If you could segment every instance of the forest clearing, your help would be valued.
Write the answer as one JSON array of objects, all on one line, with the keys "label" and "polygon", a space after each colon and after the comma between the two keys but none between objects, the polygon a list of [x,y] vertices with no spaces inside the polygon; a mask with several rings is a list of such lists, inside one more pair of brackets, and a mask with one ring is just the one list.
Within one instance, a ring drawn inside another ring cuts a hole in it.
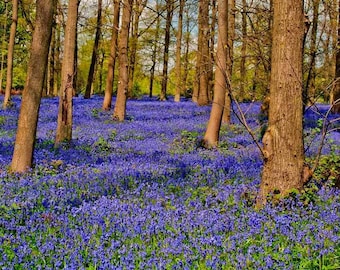
[{"label": "forest clearing", "polygon": [[[178,103],[171,101],[162,102],[148,98],[127,101],[127,120],[123,122],[112,121],[111,113],[100,109],[103,97],[95,96],[90,99],[74,98],[74,127],[72,144],[55,149],[54,144],[58,104],[58,98],[42,98],[34,158],[34,168],[24,174],[11,174],[6,170],[10,165],[21,97],[13,97],[14,107],[0,111],[0,160],[1,164],[0,185],[0,268],[5,269],[335,269],[340,267],[340,194],[326,178],[339,177],[339,131],[334,131],[327,135],[320,168],[316,171],[315,176],[300,193],[292,193],[285,199],[276,200],[274,196],[260,211],[254,208],[263,163],[258,149],[244,128],[232,113],[232,125],[221,127],[221,142],[219,148],[208,150],[198,144],[202,138],[210,112],[210,106],[198,106],[189,100]],[[320,140],[320,123],[322,116],[310,108],[305,115],[305,142],[307,159],[315,156]],[[241,105],[251,129],[259,136],[261,127],[258,117],[261,103],[245,103]],[[325,114],[329,106],[319,105],[320,113]]]}]

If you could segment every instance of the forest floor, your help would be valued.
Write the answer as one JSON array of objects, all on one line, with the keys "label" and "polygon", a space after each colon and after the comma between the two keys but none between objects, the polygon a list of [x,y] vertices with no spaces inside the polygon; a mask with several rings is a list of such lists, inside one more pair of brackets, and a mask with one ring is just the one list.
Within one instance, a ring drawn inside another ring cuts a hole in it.
[{"label": "forest floor", "polygon": [[[304,190],[281,200],[273,198],[262,210],[255,210],[254,205],[259,184],[262,165],[260,152],[235,115],[232,116],[232,126],[222,126],[220,147],[213,150],[203,149],[200,144],[210,114],[210,106],[200,107],[188,100],[177,103],[170,101],[163,102],[146,98],[127,102],[127,120],[122,123],[112,121],[112,112],[101,111],[102,97],[96,95],[89,100],[79,97],[74,99],[73,144],[54,149],[58,102],[58,98],[44,98],[41,105],[33,170],[23,175],[8,174],[8,170],[11,160],[20,105],[20,96],[15,96],[13,108],[0,111],[0,269],[340,269],[340,192],[332,186],[332,178],[339,176],[339,165],[340,133],[336,130],[327,135],[320,166],[314,178]],[[312,162],[319,145],[323,116],[329,107],[325,105],[318,105],[318,113],[312,107],[305,115],[305,144],[307,161]],[[249,125],[259,138],[262,129],[259,119],[260,103],[242,104]]]}]

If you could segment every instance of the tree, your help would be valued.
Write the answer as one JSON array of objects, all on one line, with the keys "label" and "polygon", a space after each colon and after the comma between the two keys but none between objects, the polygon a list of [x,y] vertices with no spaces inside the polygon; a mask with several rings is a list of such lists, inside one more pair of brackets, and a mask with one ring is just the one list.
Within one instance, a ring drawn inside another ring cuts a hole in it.
[{"label": "tree", "polygon": [[13,0],[12,3],[12,22],[10,32],[10,36],[8,45],[7,64],[6,86],[5,91],[5,95],[3,103],[3,108],[7,108],[10,104],[10,97],[12,88],[13,70],[13,66],[14,50],[16,31],[17,27],[18,15],[18,0]]},{"label": "tree", "polygon": [[229,81],[227,77],[227,63],[228,45],[227,47],[228,39],[228,0],[218,0],[218,40],[216,56],[216,70],[215,74],[214,95],[213,102],[211,110],[210,117],[204,138],[204,142],[205,146],[209,148],[217,146],[219,139],[219,135],[222,118],[224,107],[226,91],[226,86],[229,87]]},{"label": "tree", "polygon": [[114,2],[113,19],[113,23],[111,40],[110,45],[110,53],[108,61],[108,72],[106,82],[105,93],[102,107],[104,111],[105,110],[109,110],[111,107],[113,90],[114,74],[117,55],[117,44],[118,34],[119,22],[120,6],[120,2],[119,0],[115,0]]},{"label": "tree", "polygon": [[268,127],[263,138],[263,146],[264,164],[259,194],[257,201],[258,207],[266,203],[268,194],[280,194],[280,196],[284,196],[288,194],[293,190],[302,188],[304,181],[304,156],[303,137],[302,114],[302,52],[304,29],[304,18],[302,1],[296,0],[274,0],[273,5],[274,11],[273,24],[271,70],[269,117]]},{"label": "tree", "polygon": [[121,28],[119,34],[118,42],[119,64],[119,73],[117,95],[116,101],[114,109],[113,118],[119,121],[124,121],[126,113],[126,104],[128,89],[128,46],[129,32],[131,17],[132,12],[133,0],[124,0],[123,3],[123,7]]},{"label": "tree", "polygon": [[240,81],[240,93],[239,95],[241,100],[243,99],[245,94],[246,76],[246,68],[247,48],[247,4],[246,0],[242,0],[242,39],[241,58],[241,63],[240,70],[241,76]]},{"label": "tree", "polygon": [[170,33],[172,20],[173,16],[174,2],[173,0],[166,0],[166,11],[167,9],[166,20],[165,32],[164,43],[163,66],[162,81],[160,99],[161,100],[163,101],[167,99],[167,94],[168,74],[168,67],[169,55],[170,37]]},{"label": "tree", "polygon": [[174,102],[179,102],[183,86],[182,82],[181,61],[182,36],[183,18],[183,13],[185,1],[184,0],[180,0],[179,5],[178,22],[177,33],[176,54],[176,86]]},{"label": "tree", "polygon": [[28,170],[32,165],[33,155],[40,104],[48,58],[48,53],[52,29],[53,16],[55,4],[55,0],[36,0],[36,17],[35,26],[31,48],[30,57],[27,74],[27,78],[23,94],[14,149],[11,166],[11,171],[20,173]]},{"label": "tree", "polygon": [[61,86],[59,92],[59,105],[56,136],[55,145],[57,147],[63,142],[70,142],[72,138],[72,112],[73,106],[72,101],[74,89],[75,60],[76,32],[76,28],[78,17],[78,12],[79,0],[69,0],[66,27],[65,32],[64,49],[64,53],[62,65],[61,78]]},{"label": "tree", "polygon": [[339,51],[340,45],[340,2],[339,0],[338,7],[338,24],[337,43],[336,57],[335,78],[335,85],[333,93],[333,103],[336,103],[333,105],[332,112],[335,113],[340,113],[340,49]]},{"label": "tree", "polygon": [[85,93],[84,98],[86,99],[90,98],[94,75],[97,58],[100,37],[101,33],[102,15],[102,0],[98,0],[97,18],[96,29],[95,39],[92,52],[91,62],[89,71],[88,76]]},{"label": "tree", "polygon": [[1,55],[0,80],[0,92],[2,91],[4,67],[6,46],[7,34],[7,25],[8,7],[8,0],[5,0],[4,4],[5,6],[4,21],[3,28],[4,32],[3,32],[1,44],[2,48]]}]

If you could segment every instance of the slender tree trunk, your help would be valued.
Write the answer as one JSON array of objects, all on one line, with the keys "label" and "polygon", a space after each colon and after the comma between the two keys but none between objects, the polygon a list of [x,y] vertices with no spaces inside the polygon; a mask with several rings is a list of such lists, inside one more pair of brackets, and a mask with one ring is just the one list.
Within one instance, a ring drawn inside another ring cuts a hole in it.
[{"label": "slender tree trunk", "polygon": [[167,13],[166,20],[165,35],[164,44],[163,65],[162,82],[161,89],[160,100],[163,101],[167,99],[167,95],[168,75],[168,65],[169,57],[170,37],[170,33],[173,14],[174,3],[173,0],[167,0]]},{"label": "slender tree trunk", "polygon": [[91,97],[91,89],[93,85],[93,82],[95,70],[98,54],[98,50],[101,32],[101,27],[102,21],[101,16],[102,18],[102,0],[98,0],[97,20],[96,25],[96,31],[94,44],[92,52],[91,62],[89,71],[88,76],[86,88],[84,98],[87,99]]},{"label": "slender tree trunk", "polygon": [[335,86],[333,92],[333,103],[332,112],[335,113],[340,113],[340,49],[339,51],[340,45],[340,2],[339,0],[338,7],[338,28],[337,41],[336,60],[335,80]]},{"label": "slender tree trunk", "polygon": [[211,14],[210,31],[209,36],[210,34],[209,47],[209,55],[210,61],[208,61],[208,97],[209,101],[213,101],[214,78],[214,74],[215,56],[215,40],[216,34],[215,32],[217,20],[217,5],[216,0],[211,0],[210,4],[211,6]]},{"label": "slender tree trunk", "polygon": [[228,86],[227,91],[225,97],[225,101],[222,120],[222,123],[229,124],[230,124],[231,120],[231,97],[229,92],[231,91],[231,83],[233,64],[233,47],[235,35],[235,0],[228,0],[228,30],[227,37],[228,35],[227,45],[226,64],[227,70]]},{"label": "slender tree trunk", "polygon": [[7,26],[8,8],[8,0],[5,0],[5,12],[4,16],[5,18],[3,26],[4,32],[3,31],[2,41],[2,45],[1,43],[2,49],[1,55],[0,80],[0,92],[2,92],[3,78],[4,68],[5,56],[7,35]]},{"label": "slender tree trunk", "polygon": [[56,39],[55,38],[55,27],[53,27],[52,30],[51,42],[49,50],[48,72],[47,75],[47,96],[53,96],[53,92],[55,80],[55,56]]},{"label": "slender tree trunk", "polygon": [[218,40],[216,58],[216,69],[215,76],[214,93],[214,97],[209,120],[206,132],[204,138],[204,142],[205,146],[209,148],[217,146],[219,139],[219,135],[223,112],[225,100],[226,90],[226,85],[228,85],[227,75],[227,71],[228,37],[228,0],[218,0]]},{"label": "slender tree trunk", "polygon": [[61,85],[59,93],[59,106],[56,137],[55,143],[55,147],[57,147],[63,142],[70,142],[72,138],[72,131],[73,115],[72,117],[73,103],[72,101],[74,89],[73,88],[74,84],[73,84],[75,69],[75,57],[76,35],[76,26],[78,18],[78,12],[79,0],[69,0],[68,9],[67,21],[66,25],[64,47],[64,53],[62,65],[61,76]]},{"label": "slender tree trunk", "polygon": [[10,35],[8,47],[7,62],[7,71],[6,82],[5,95],[3,103],[3,108],[7,108],[10,104],[10,99],[12,87],[13,71],[13,70],[14,48],[17,25],[18,15],[18,0],[13,0],[12,3],[12,22],[10,31]]},{"label": "slender tree trunk", "polygon": [[48,58],[48,53],[52,29],[53,14],[55,5],[55,0],[36,0],[36,15],[35,28],[31,47],[30,58],[28,65],[27,78],[22,98],[22,103],[19,116],[18,125],[11,166],[11,171],[18,173],[24,172],[32,167],[34,147],[35,142],[39,110],[44,80]]},{"label": "slender tree trunk", "polygon": [[185,1],[184,0],[180,0],[179,4],[178,23],[177,38],[176,36],[177,41],[176,48],[176,85],[174,101],[176,102],[180,102],[180,97],[183,91],[182,71],[182,65],[181,61],[182,53],[181,55],[182,45],[182,39],[183,17],[183,13]]},{"label": "slender tree trunk", "polygon": [[[155,75],[156,61],[158,50],[158,43],[160,28],[160,17],[158,16],[156,20],[155,38],[154,40],[152,52],[152,63],[150,71],[150,75],[149,94],[150,99],[153,95],[153,91],[154,79]],[[156,11],[159,12],[159,5],[157,0],[156,5]]]},{"label": "slender tree trunk", "polygon": [[112,31],[110,53],[108,61],[108,72],[106,81],[105,94],[102,106],[103,110],[108,110],[111,108],[113,91],[114,74],[116,61],[117,57],[117,44],[118,32],[119,24],[120,4],[120,0],[115,0],[114,2],[113,27]]},{"label": "slender tree trunk", "polygon": [[199,20],[199,31],[201,32],[202,40],[200,55],[199,74],[199,83],[198,104],[201,105],[205,105],[209,104],[209,69],[210,63],[209,65],[210,60],[209,49],[209,38],[210,34],[209,27],[209,0],[200,0],[201,5],[200,6],[201,10]]},{"label": "slender tree trunk", "polygon": [[113,118],[119,121],[124,121],[126,113],[126,106],[128,87],[128,46],[129,32],[131,16],[132,12],[133,0],[124,0],[123,3],[123,7],[122,22],[118,40],[119,64],[119,75],[117,95],[116,103],[115,104]]},{"label": "slender tree trunk", "polygon": [[189,90],[188,87],[187,83],[189,70],[189,58],[190,40],[190,24],[189,11],[189,7],[185,9],[186,19],[186,24],[185,43],[184,64],[184,65],[183,84],[185,93],[187,93],[184,95],[190,94],[186,92]]},{"label": "slender tree trunk", "polygon": [[270,89],[270,99],[268,128],[263,137],[263,145],[264,165],[262,173],[262,178],[257,203],[258,207],[266,203],[268,194],[278,194],[284,197],[294,189],[301,189],[304,183],[304,157],[302,115],[302,53],[304,30],[304,19],[302,1],[298,0],[273,0],[274,10],[272,52],[272,69]]},{"label": "slender tree trunk", "polygon": [[55,38],[56,42],[55,51],[55,60],[54,58],[55,65],[55,74],[54,76],[55,80],[53,88],[53,96],[59,96],[59,92],[61,85],[61,62],[60,58],[61,38],[61,29],[62,25],[61,16],[62,16],[61,11],[59,0],[57,0],[56,22]]},{"label": "slender tree trunk", "polygon": [[303,100],[304,98],[304,106],[306,106],[308,102],[309,101],[314,102],[315,94],[315,84],[316,70],[316,66],[317,44],[317,32],[318,28],[319,10],[320,0],[314,0],[313,3],[313,17],[311,34],[310,51],[310,56],[309,67],[306,82],[305,81],[304,95]]},{"label": "slender tree trunk", "polygon": [[247,74],[246,68],[247,48],[247,4],[246,0],[242,0],[242,41],[241,54],[240,75],[240,89],[239,98],[242,102],[245,97],[245,87],[247,83],[246,82],[246,72]]}]

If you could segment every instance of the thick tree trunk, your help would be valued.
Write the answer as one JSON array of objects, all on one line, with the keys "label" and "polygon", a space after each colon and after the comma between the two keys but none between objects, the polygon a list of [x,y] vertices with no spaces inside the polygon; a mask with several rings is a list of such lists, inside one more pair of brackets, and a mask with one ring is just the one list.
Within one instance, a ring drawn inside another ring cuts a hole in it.
[{"label": "thick tree trunk", "polygon": [[335,80],[335,86],[333,92],[333,103],[332,112],[335,113],[340,113],[340,49],[339,51],[340,45],[340,2],[339,0],[338,13],[338,28],[337,41],[336,60]]},{"label": "thick tree trunk", "polygon": [[303,138],[302,115],[302,52],[304,29],[302,1],[298,0],[273,0],[274,10],[272,52],[272,68],[270,90],[270,99],[268,128],[263,138],[264,167],[263,168],[261,184],[257,203],[259,207],[266,202],[268,194],[278,194],[283,197],[288,194],[294,189],[301,189],[304,183],[303,173],[304,169],[304,155]]},{"label": "thick tree trunk", "polygon": [[76,35],[76,26],[78,18],[78,12],[79,0],[69,0],[67,21],[66,25],[64,47],[64,53],[61,72],[62,74],[60,91],[59,92],[59,106],[56,137],[55,146],[57,147],[63,142],[70,142],[72,138],[72,129],[73,117],[72,115],[73,105],[72,101],[74,89],[73,88],[74,84],[75,64],[75,57]]},{"label": "thick tree trunk", "polygon": [[205,146],[209,148],[217,146],[219,139],[219,135],[223,112],[226,92],[226,84],[229,87],[226,75],[228,71],[227,70],[228,39],[228,0],[218,0],[218,40],[216,58],[216,69],[215,76],[214,93],[214,97],[210,117],[207,128],[204,138],[204,142]]},{"label": "thick tree trunk", "polygon": [[3,103],[3,108],[7,108],[9,106],[10,102],[11,92],[12,88],[13,72],[13,66],[14,50],[16,31],[17,27],[18,13],[18,0],[13,0],[12,3],[12,22],[10,31],[10,35],[8,47],[7,60],[7,71],[6,80],[5,95]]},{"label": "thick tree trunk", "polygon": [[123,3],[123,7],[122,22],[118,40],[119,66],[119,74],[117,96],[116,102],[115,104],[113,118],[119,121],[124,121],[126,113],[126,105],[128,86],[128,45],[130,22],[132,10],[133,0],[124,0]]},{"label": "thick tree trunk", "polygon": [[226,61],[227,67],[227,76],[228,86],[225,97],[225,101],[222,120],[222,123],[229,124],[231,123],[231,97],[229,92],[231,91],[231,82],[233,63],[233,47],[235,35],[235,0],[228,0],[228,31],[227,36],[228,34],[227,47]]},{"label": "thick tree trunk", "polygon": [[48,53],[52,29],[53,13],[55,5],[55,0],[36,0],[36,15],[35,28],[31,48],[30,59],[28,65],[27,78],[24,91],[23,92],[22,100],[14,149],[11,166],[11,171],[20,173],[28,170],[32,165],[33,155],[40,104],[42,91],[48,58]]},{"label": "thick tree trunk", "polygon": [[84,98],[87,99],[91,97],[91,91],[93,84],[95,70],[98,54],[99,41],[100,41],[102,18],[101,20],[102,14],[102,0],[98,0],[97,20],[96,25],[96,31],[94,44],[92,52],[91,62],[89,71],[88,76],[86,88]]},{"label": "thick tree trunk", "polygon": [[106,82],[105,93],[102,108],[104,110],[108,110],[111,108],[113,91],[114,74],[117,55],[117,49],[118,43],[117,45],[118,32],[119,24],[120,4],[120,0],[115,0],[114,3],[113,25],[111,41],[110,53],[108,61],[108,72]]},{"label": "thick tree trunk", "polygon": [[176,85],[174,101],[176,102],[180,102],[180,97],[183,91],[182,89],[183,87],[182,74],[181,70],[182,70],[181,58],[182,54],[181,53],[182,46],[182,41],[183,13],[185,1],[184,0],[180,0],[179,4],[178,23],[177,38],[176,36],[177,41],[176,46],[176,74]]},{"label": "thick tree trunk", "polygon": [[161,89],[160,100],[163,101],[167,99],[167,95],[168,75],[168,67],[169,57],[170,37],[170,33],[173,14],[174,2],[171,0],[167,0],[167,13],[166,20],[165,35],[164,44],[163,65],[162,80]]}]

